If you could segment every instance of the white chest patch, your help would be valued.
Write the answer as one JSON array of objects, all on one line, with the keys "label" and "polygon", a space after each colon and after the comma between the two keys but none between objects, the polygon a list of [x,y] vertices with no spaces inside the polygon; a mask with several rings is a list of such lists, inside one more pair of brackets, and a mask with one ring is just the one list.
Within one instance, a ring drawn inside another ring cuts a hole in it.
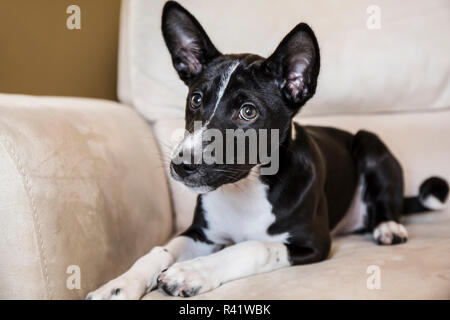
[{"label": "white chest patch", "polygon": [[224,185],[218,189],[203,196],[202,201],[205,217],[208,227],[205,231],[206,236],[211,240],[218,243],[229,244],[250,240],[254,240],[272,242],[282,242],[286,243],[288,238],[288,233],[273,235],[268,234],[267,230],[275,220],[275,216],[272,212],[272,206],[266,196],[268,186],[262,183],[252,172],[249,176],[233,184]]}]

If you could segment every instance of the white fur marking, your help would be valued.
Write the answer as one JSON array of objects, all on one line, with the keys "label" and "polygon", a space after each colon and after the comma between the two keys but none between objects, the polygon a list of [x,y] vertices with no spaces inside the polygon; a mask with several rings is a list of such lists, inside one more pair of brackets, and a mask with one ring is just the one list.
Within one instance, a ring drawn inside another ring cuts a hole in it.
[{"label": "white fur marking", "polygon": [[163,270],[167,268],[175,262],[194,258],[200,256],[210,254],[218,250],[219,246],[196,241],[191,238],[183,236],[180,236],[173,239],[164,247],[155,247],[147,254],[137,260],[129,270],[117,278],[110,281],[88,295],[91,300],[104,300],[109,299],[114,300],[137,299],[141,298],[144,293],[149,290],[156,287],[158,277]]},{"label": "white fur marking", "polygon": [[233,73],[236,69],[239,64],[239,62],[234,62],[222,76],[217,95],[217,98],[215,106],[212,114],[208,121],[208,123],[209,123],[215,114],[216,111],[223,95],[228,85],[230,79]]},{"label": "white fur marking", "polygon": [[236,243],[248,240],[252,240],[282,242],[286,242],[288,237],[288,232],[275,235],[270,235],[266,232],[269,227],[275,220],[275,216],[272,212],[272,206],[266,197],[268,186],[262,183],[257,175],[260,167],[254,167],[247,177],[233,184],[227,184],[203,196],[202,201],[205,217],[209,228],[204,231],[206,235],[211,241],[225,244]]},{"label": "white fur marking", "polygon": [[273,242],[247,241],[228,247],[214,254],[175,264],[160,276],[160,280],[164,282],[170,287],[175,288],[173,295],[183,295],[183,291],[192,292],[193,290],[197,294],[209,291],[217,287],[222,283],[260,273],[272,271],[290,265],[287,247],[283,243]]},{"label": "white fur marking", "polygon": [[425,200],[421,200],[421,204],[426,208],[432,210],[442,210],[445,206],[439,199],[432,195],[429,195]]},{"label": "white fur marking", "polygon": [[374,239],[384,244],[392,244],[393,240],[395,235],[401,238],[407,238],[408,234],[406,228],[402,225],[394,221],[381,222],[374,230],[373,235]]},{"label": "white fur marking", "polygon": [[[194,160],[198,159],[198,161],[202,159],[203,147],[203,134],[206,128],[203,125],[201,128],[196,130],[192,133],[187,136],[179,145],[176,150],[176,155],[181,151],[189,151],[190,155],[194,156]],[[183,164],[190,164],[191,159],[183,159]]]},{"label": "white fur marking", "polygon": [[211,120],[215,114],[222,97],[228,85],[230,79],[233,73],[239,64],[239,62],[234,62],[222,76],[218,90],[217,96],[217,100],[212,114],[208,121],[199,129],[190,134],[178,145],[176,149],[175,154],[177,154],[181,151],[186,150],[190,150],[196,159],[201,159],[200,155],[203,151],[203,134],[206,128]]}]

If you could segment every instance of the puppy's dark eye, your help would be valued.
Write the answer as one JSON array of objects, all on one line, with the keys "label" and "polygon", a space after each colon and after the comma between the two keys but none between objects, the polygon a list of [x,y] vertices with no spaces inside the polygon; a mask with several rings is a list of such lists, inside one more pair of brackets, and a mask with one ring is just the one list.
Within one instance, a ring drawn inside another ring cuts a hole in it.
[{"label": "puppy's dark eye", "polygon": [[240,117],[244,120],[249,121],[254,119],[257,117],[258,113],[257,109],[252,105],[250,104],[245,104],[241,107],[240,112]]},{"label": "puppy's dark eye", "polygon": [[202,104],[202,98],[201,94],[197,93],[194,93],[191,97],[190,105],[192,109],[196,109],[200,107]]}]

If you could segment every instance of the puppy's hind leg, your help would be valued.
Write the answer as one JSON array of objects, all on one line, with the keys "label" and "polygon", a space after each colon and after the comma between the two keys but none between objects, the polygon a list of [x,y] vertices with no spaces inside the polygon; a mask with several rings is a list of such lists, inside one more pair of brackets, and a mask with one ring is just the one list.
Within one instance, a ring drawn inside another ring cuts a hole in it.
[{"label": "puppy's hind leg", "polygon": [[367,211],[366,230],[372,232],[374,239],[378,245],[390,245],[402,243],[407,241],[408,235],[405,227],[399,223],[400,217],[403,210],[403,174],[402,169],[398,161],[379,138],[375,134],[365,131],[360,131],[355,135],[352,147],[352,152],[358,168],[359,173],[364,179],[365,183],[363,195],[363,200],[367,207]]}]

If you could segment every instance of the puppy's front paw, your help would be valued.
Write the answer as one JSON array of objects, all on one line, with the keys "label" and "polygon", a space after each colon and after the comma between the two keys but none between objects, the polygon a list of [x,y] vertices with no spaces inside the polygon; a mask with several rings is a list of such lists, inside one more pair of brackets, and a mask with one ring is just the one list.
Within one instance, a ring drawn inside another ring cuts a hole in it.
[{"label": "puppy's front paw", "polygon": [[168,294],[173,296],[188,297],[209,291],[219,286],[220,282],[214,279],[213,271],[203,265],[201,258],[174,264],[167,270],[159,275],[158,280],[158,287]]},{"label": "puppy's front paw", "polygon": [[408,234],[406,228],[402,225],[393,221],[381,222],[373,231],[373,236],[377,244],[384,245],[392,245],[407,242]]},{"label": "puppy's front paw", "polygon": [[86,296],[86,300],[136,300],[141,298],[144,294],[146,290],[146,284],[145,280],[123,276],[112,280]]}]

